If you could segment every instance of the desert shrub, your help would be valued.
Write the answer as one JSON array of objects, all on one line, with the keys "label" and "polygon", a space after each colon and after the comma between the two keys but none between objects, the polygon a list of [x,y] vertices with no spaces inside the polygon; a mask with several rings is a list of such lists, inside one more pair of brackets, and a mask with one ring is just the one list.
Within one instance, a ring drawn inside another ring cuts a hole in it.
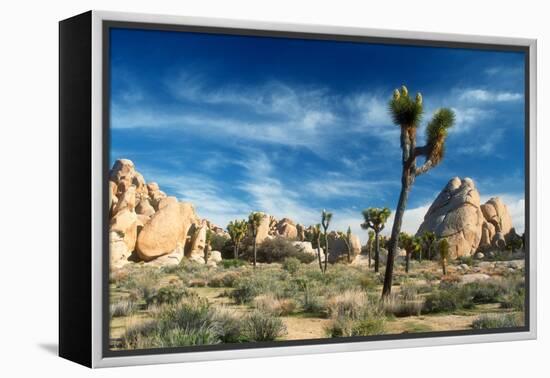
[{"label": "desert shrub", "polygon": [[157,290],[149,296],[146,300],[146,305],[149,306],[153,305],[172,304],[179,302],[182,298],[186,297],[195,296],[196,294],[192,292],[185,288],[171,285],[169,286],[163,287]]},{"label": "desert shrub", "polygon": [[254,307],[259,310],[265,313],[271,314],[277,316],[285,316],[290,314],[295,311],[296,307],[296,302],[292,299],[287,298],[279,299],[269,294],[257,296],[254,300]]},{"label": "desert shrub", "polygon": [[383,304],[385,312],[389,315],[393,315],[398,317],[409,316],[419,316],[423,307],[424,303],[423,299],[419,296],[415,294],[414,297],[411,293],[407,293],[407,295],[393,293],[384,299]]},{"label": "desert shrub", "polygon": [[475,319],[471,326],[475,329],[503,328],[518,327],[523,326],[522,316],[518,316],[517,314],[484,314]]},{"label": "desert shrub", "polygon": [[[316,257],[315,255],[304,252],[293,245],[291,241],[281,237],[277,237],[273,239],[267,239],[257,246],[257,261],[266,263],[281,262],[285,259],[291,257],[295,257],[303,263],[311,263]],[[244,258],[252,259],[253,253],[252,248],[250,247],[243,251]]]},{"label": "desert shrub", "polygon": [[234,283],[240,276],[239,272],[233,271],[228,271],[226,272],[222,272],[214,274],[209,280],[208,286],[213,287],[233,287]]},{"label": "desert shrub", "polygon": [[252,341],[272,341],[279,337],[283,336],[286,332],[286,328],[282,320],[272,315],[259,311],[255,311],[247,317],[245,326],[247,338]]},{"label": "desert shrub", "polygon": [[525,289],[520,287],[517,291],[513,291],[509,292],[503,296],[501,303],[501,308],[506,308],[513,309],[519,311],[524,311],[525,305]]},{"label": "desert shrub", "polygon": [[367,295],[363,292],[355,290],[349,290],[333,296],[329,298],[326,303],[327,313],[331,318],[346,317],[352,319],[356,319],[360,317],[368,303]]},{"label": "desert shrub", "polygon": [[134,301],[124,300],[120,300],[110,304],[110,315],[113,319],[113,317],[121,317],[131,315],[137,311],[137,306]]},{"label": "desert shrub", "polygon": [[343,264],[335,264],[328,269],[325,275],[321,279],[325,286],[334,292],[342,292],[350,290],[355,290],[362,285],[363,281],[366,277],[365,273],[358,268]]},{"label": "desert shrub", "polygon": [[213,321],[213,312],[211,311],[207,301],[195,297],[188,300],[179,302],[175,305],[167,305],[162,307],[157,317],[154,321],[150,321],[128,328],[122,339],[122,344],[129,349],[181,346],[193,345],[214,344],[220,342],[220,339]]},{"label": "desert shrub", "polygon": [[239,259],[224,259],[223,261],[222,259],[221,265],[224,269],[240,267],[245,265],[248,264],[244,261]]},{"label": "desert shrub", "polygon": [[290,273],[291,274],[295,274],[300,268],[301,263],[300,260],[295,257],[289,257],[284,260],[282,265],[284,269]]},{"label": "desert shrub", "polygon": [[233,285],[234,289],[230,296],[239,304],[250,303],[256,296],[269,293],[279,298],[290,297],[290,292],[298,290],[295,286],[296,284],[290,279],[288,272],[274,267],[257,268],[254,274],[237,278]]},{"label": "desert shrub", "polygon": [[208,284],[208,282],[206,278],[193,278],[188,281],[188,285],[191,287],[206,287]]},{"label": "desert shrub", "polygon": [[474,306],[469,299],[468,293],[460,288],[456,285],[448,285],[448,287],[435,290],[427,296],[422,311],[424,313],[428,313],[449,312],[464,308],[470,308]]},{"label": "desert shrub", "polygon": [[248,341],[246,336],[244,333],[244,325],[239,314],[225,307],[218,307],[213,316],[213,321],[216,326],[217,333],[221,342],[228,343],[243,342]]},{"label": "desert shrub", "polygon": [[376,316],[358,320],[354,320],[344,317],[340,317],[334,320],[325,330],[328,337],[346,337],[359,336],[380,335],[385,333],[385,319],[380,316]]},{"label": "desert shrub", "polygon": [[472,302],[476,304],[491,303],[495,303],[500,301],[502,297],[507,291],[507,287],[501,283],[503,282],[489,281],[484,281],[482,282],[473,282],[466,285],[465,284],[463,288],[471,298]]}]

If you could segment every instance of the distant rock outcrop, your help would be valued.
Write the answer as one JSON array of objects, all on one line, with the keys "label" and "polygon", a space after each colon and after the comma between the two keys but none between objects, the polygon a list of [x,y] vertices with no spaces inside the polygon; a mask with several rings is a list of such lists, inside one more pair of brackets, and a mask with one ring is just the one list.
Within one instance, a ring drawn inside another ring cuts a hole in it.
[{"label": "distant rock outcrop", "polygon": [[473,255],[478,249],[495,247],[502,248],[508,234],[513,230],[511,217],[505,204],[498,198],[492,198],[484,204],[480,204],[480,195],[472,179],[468,178],[461,179],[456,177],[451,179],[429,208],[417,233],[418,236],[427,231],[434,232],[438,238],[446,238],[450,245],[450,252],[451,258]]}]

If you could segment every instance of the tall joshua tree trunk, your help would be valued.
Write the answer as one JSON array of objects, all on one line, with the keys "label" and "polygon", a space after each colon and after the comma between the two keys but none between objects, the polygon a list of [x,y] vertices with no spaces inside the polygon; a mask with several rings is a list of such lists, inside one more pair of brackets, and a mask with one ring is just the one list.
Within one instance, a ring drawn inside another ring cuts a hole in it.
[{"label": "tall joshua tree trunk", "polygon": [[404,171],[403,173],[402,186],[396,211],[390,239],[384,281],[382,296],[388,296],[391,292],[391,288],[393,275],[394,257],[397,253],[398,243],[397,243],[402,224],[402,221],[406,206],[410,189],[410,186],[406,184],[408,180]]},{"label": "tall joshua tree trunk", "polygon": [[234,245],[234,258],[235,260],[238,259],[238,247],[236,242]]},{"label": "tall joshua tree trunk", "polygon": [[379,232],[375,232],[375,254],[374,258],[375,262],[375,272],[378,273],[379,271],[379,264],[380,256],[379,252],[380,248],[379,237]]},{"label": "tall joshua tree trunk", "polygon": [[409,273],[410,261],[410,252],[407,251],[406,254],[406,261],[405,272],[408,273]]},{"label": "tall joshua tree trunk", "polygon": [[318,260],[321,272],[324,272],[323,265],[321,257],[321,251],[320,238],[320,234],[319,237],[317,239],[317,252]]}]

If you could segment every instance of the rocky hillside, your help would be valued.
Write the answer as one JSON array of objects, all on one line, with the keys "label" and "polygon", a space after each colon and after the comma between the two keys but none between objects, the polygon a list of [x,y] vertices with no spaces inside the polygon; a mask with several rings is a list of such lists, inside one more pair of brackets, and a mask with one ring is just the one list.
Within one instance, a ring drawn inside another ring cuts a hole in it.
[{"label": "rocky hillside", "polygon": [[[192,203],[181,202],[175,197],[167,196],[155,182],[146,182],[144,178],[136,169],[132,161],[125,159],[115,161],[109,175],[110,249],[110,268],[117,268],[129,263],[141,261],[157,265],[177,264],[185,257],[198,262],[205,263],[204,257],[207,229],[229,240],[229,236],[225,230],[206,219],[199,217]],[[304,240],[308,229],[287,218],[278,219],[265,213],[257,235],[257,244],[269,238],[282,237],[292,240],[295,246],[309,253],[316,254],[310,242]],[[332,232],[329,236],[330,245],[329,262],[335,262],[347,254],[347,248],[343,240],[339,239],[336,233]],[[359,255],[361,248],[360,241],[356,235],[352,235],[352,255]],[[209,265],[221,261],[221,252],[212,251],[208,260]],[[249,214],[242,214],[245,219]]]},{"label": "rocky hillside", "polygon": [[512,220],[507,207],[498,197],[492,198],[484,204],[480,204],[480,195],[473,180],[469,178],[462,179],[455,177],[449,181],[429,208],[416,235],[420,235],[426,231],[432,231],[440,238],[445,238],[449,241],[451,248],[451,257],[470,256],[477,252],[493,248],[503,248],[508,237],[517,237],[512,224]]}]

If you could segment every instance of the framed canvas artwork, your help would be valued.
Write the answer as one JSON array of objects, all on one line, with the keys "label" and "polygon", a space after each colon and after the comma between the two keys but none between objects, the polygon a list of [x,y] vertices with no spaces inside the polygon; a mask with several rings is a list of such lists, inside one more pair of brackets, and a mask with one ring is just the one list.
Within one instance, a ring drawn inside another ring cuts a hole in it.
[{"label": "framed canvas artwork", "polygon": [[91,11],[60,22],[60,356],[87,366],[98,367],[347,351],[536,338],[536,40],[458,35]]}]

